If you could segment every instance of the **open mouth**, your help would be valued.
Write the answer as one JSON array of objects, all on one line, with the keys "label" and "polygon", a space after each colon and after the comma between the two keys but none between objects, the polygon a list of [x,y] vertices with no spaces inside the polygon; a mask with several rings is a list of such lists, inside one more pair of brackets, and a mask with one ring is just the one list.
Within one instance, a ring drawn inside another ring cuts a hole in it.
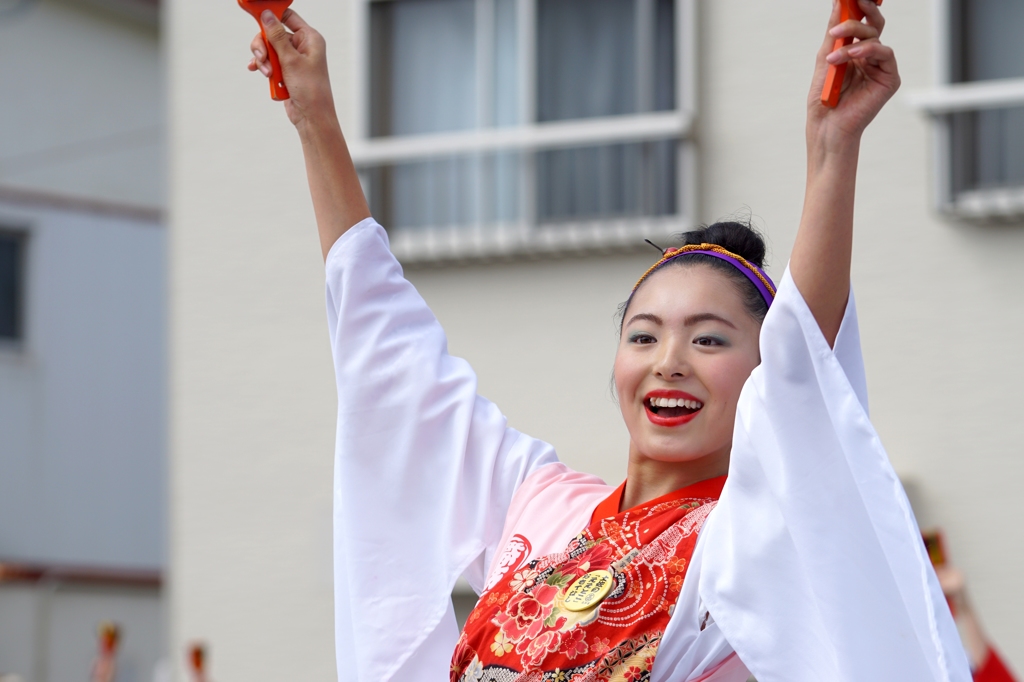
[{"label": "open mouth", "polygon": [[665,426],[674,426],[688,422],[703,408],[704,403],[691,396],[672,391],[672,395],[661,395],[657,392],[648,395],[644,400],[644,405],[649,419],[655,424]]}]

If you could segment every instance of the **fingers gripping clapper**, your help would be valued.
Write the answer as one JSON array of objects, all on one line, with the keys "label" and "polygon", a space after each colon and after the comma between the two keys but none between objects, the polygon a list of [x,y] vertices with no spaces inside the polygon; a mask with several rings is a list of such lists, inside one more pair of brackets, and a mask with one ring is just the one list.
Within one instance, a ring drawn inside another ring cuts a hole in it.
[{"label": "fingers gripping clapper", "polygon": [[[834,109],[838,104],[847,69],[848,63],[829,66],[820,101],[826,106]],[[858,0],[840,0],[840,23],[853,19],[859,21],[865,17],[858,4]],[[833,52],[853,42],[853,37],[837,38],[833,47]],[[881,5],[883,0],[874,0],[875,4]]]},{"label": "fingers gripping clapper", "polygon": [[272,71],[270,78],[270,88],[272,100],[281,101],[289,99],[289,94],[284,82],[283,75],[278,55],[267,35],[260,17],[264,11],[271,10],[278,20],[282,20],[285,10],[292,4],[292,0],[237,0],[240,7],[253,16],[260,25],[261,31],[265,42]]}]

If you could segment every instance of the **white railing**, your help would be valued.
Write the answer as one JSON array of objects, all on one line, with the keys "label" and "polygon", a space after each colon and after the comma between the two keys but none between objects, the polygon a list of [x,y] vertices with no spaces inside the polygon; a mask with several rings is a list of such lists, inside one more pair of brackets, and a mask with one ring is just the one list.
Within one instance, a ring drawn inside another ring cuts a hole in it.
[{"label": "white railing", "polygon": [[944,115],[958,112],[1020,106],[1024,106],[1024,78],[951,84],[934,87],[930,89],[912,92],[907,95],[907,102],[914,108],[932,115]]},{"label": "white railing", "polygon": [[689,135],[692,125],[692,115],[673,112],[543,123],[526,126],[423,135],[390,137],[357,141],[352,144],[353,162],[362,167],[481,152],[554,149],[603,144],[640,142],[668,138],[683,138]]},{"label": "white railing", "polygon": [[661,217],[640,216],[628,218],[606,218],[601,220],[564,222],[548,226],[531,225],[526,223],[474,225],[463,227],[436,227],[425,229],[398,230],[390,236],[391,249],[398,259],[407,263],[423,263],[498,258],[516,255],[550,255],[570,253],[651,249],[642,239],[647,238],[660,242],[690,227],[685,216],[673,215]]}]

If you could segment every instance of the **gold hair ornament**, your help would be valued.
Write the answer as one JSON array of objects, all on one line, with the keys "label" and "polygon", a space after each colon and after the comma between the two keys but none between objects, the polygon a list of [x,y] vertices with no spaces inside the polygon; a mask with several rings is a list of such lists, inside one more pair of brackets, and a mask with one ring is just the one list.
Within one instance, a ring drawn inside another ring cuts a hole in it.
[{"label": "gold hair ornament", "polygon": [[699,244],[691,244],[676,248],[670,248],[665,250],[662,257],[641,276],[632,289],[633,294],[645,280],[655,271],[668,261],[691,252],[712,252],[730,259],[734,264],[747,270],[756,278],[773,297],[776,295],[776,288],[774,284],[764,273],[761,269],[741,256],[715,244],[703,243]]}]

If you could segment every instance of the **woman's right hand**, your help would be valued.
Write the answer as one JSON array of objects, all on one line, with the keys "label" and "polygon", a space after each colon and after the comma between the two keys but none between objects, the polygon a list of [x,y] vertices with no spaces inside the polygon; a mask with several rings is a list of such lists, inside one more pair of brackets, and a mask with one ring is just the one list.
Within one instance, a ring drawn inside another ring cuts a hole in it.
[{"label": "woman's right hand", "polygon": [[[323,121],[333,122],[336,118],[326,59],[326,46],[324,38],[295,12],[288,8],[280,21],[268,10],[263,12],[261,19],[267,38],[277,52],[282,68],[284,81],[291,97],[283,103],[288,117],[301,133],[308,125]],[[250,46],[254,56],[248,65],[249,71],[259,71],[269,78],[272,73],[263,34],[257,34]]]},{"label": "woman's right hand", "polygon": [[[872,0],[856,0],[865,17],[863,22],[852,19],[839,23],[841,12],[838,2],[834,5],[827,32],[818,55],[808,103],[807,135],[811,153],[824,154],[829,148],[849,146],[849,141],[858,142],[864,130],[899,88],[901,82],[893,49],[879,42],[885,26],[885,19],[878,5]],[[841,100],[836,108],[829,108],[821,103],[821,94],[829,67],[848,64]],[[849,38],[857,41],[833,51],[836,39]]]},{"label": "woman's right hand", "polygon": [[[288,117],[298,130],[303,149],[322,251],[325,258],[338,238],[350,228],[370,215],[357,172],[350,156],[336,113],[329,79],[324,38],[293,11],[288,9],[279,22],[269,10],[262,13],[261,20],[268,40],[277,52],[290,98],[284,102]],[[250,44],[253,56],[248,69],[270,76],[271,70],[263,37],[259,33]]]}]

